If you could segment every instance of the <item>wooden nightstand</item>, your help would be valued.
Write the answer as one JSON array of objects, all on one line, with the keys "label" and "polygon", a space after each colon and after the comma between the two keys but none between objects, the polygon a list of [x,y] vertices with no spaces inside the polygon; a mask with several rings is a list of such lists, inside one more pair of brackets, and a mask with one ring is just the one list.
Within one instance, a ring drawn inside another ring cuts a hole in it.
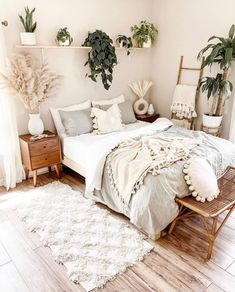
[{"label": "wooden nightstand", "polygon": [[[42,140],[32,141],[30,139],[31,135],[29,134],[21,135],[20,137],[19,135],[20,141],[21,152],[22,160],[23,165],[24,163],[26,175],[26,179],[28,179],[29,171],[33,171],[33,180],[34,186],[36,186],[37,180],[37,170],[41,168],[48,167],[50,171],[52,165],[54,165],[57,176],[60,177],[61,152],[60,140],[58,135],[51,137],[40,139]],[[50,132],[45,130],[45,134],[51,135],[54,134]]]},{"label": "wooden nightstand", "polygon": [[147,114],[143,115],[136,115],[136,119],[142,121],[152,123],[160,117],[160,115],[155,113],[156,114],[150,115]]}]

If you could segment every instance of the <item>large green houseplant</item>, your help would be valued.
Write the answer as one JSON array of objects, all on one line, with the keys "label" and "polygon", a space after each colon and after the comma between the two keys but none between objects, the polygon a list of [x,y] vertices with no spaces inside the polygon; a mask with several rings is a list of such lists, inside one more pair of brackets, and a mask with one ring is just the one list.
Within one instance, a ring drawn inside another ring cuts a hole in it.
[{"label": "large green houseplant", "polygon": [[147,48],[151,46],[152,44],[156,39],[158,32],[157,28],[153,24],[146,21],[142,21],[141,20],[140,25],[135,25],[131,27],[131,31],[133,32],[133,38],[136,42],[138,46],[138,47],[143,48],[141,47]]},{"label": "large green houseplant", "polygon": [[37,22],[34,22],[33,19],[33,15],[35,11],[35,8],[34,8],[30,11],[28,7],[25,7],[25,16],[19,15],[20,20],[24,28],[25,32],[21,32],[20,37],[21,35],[21,43],[24,45],[34,45],[36,44],[36,40],[35,31],[37,26]]},{"label": "large green houseplant", "polygon": [[113,69],[117,62],[117,58],[115,50],[112,39],[104,32],[100,30],[96,30],[96,31],[92,33],[88,33],[88,36],[82,46],[92,47],[88,54],[88,59],[84,66],[90,65],[90,74],[87,74],[88,77],[95,82],[96,82],[99,75],[101,77],[104,88],[107,90],[109,89],[112,83],[113,79]]},{"label": "large green houseplant", "polygon": [[[228,80],[229,70],[233,61],[235,60],[235,25],[232,25],[229,31],[227,38],[215,36],[213,36],[208,40],[209,44],[199,52],[198,59],[205,55],[205,59],[203,63],[203,67],[207,66],[211,68],[215,63],[219,67],[219,71],[215,77],[204,77],[200,82],[199,86],[202,90],[202,92],[207,92],[207,98],[212,100],[212,101],[209,113],[203,117],[203,122],[204,126],[212,126],[216,127],[220,126],[222,119],[223,111],[226,99],[230,98],[233,88],[232,83]],[[218,40],[214,43],[210,42],[214,40]],[[219,123],[213,125],[214,121]]]}]

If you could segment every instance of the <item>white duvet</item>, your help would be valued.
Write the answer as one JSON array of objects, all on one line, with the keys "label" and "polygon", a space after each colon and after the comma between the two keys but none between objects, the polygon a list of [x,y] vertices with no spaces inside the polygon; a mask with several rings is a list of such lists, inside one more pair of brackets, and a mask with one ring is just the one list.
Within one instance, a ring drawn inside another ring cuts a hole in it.
[{"label": "white duvet", "polygon": [[87,197],[92,197],[94,190],[101,190],[102,180],[103,171],[107,155],[121,142],[127,139],[132,138],[136,138],[143,135],[152,135],[158,131],[163,131],[173,125],[172,122],[165,118],[160,118],[153,123],[134,130],[112,133],[112,135],[104,135],[107,136],[103,139],[96,140],[96,143],[89,145],[87,148],[85,160],[86,184],[86,190],[85,192]]}]

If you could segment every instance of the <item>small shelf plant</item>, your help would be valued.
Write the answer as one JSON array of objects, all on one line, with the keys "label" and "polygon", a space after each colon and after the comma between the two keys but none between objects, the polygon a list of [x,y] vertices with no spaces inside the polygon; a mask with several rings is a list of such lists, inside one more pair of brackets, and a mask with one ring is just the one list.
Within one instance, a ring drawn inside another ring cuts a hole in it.
[{"label": "small shelf plant", "polygon": [[156,39],[158,32],[158,31],[154,24],[148,22],[144,20],[140,22],[140,25],[135,25],[131,27],[131,31],[133,32],[133,38],[136,42],[139,48],[146,48],[151,47],[151,46],[154,42]]},{"label": "small shelf plant", "polygon": [[104,87],[107,91],[109,89],[112,83],[113,79],[113,69],[117,62],[117,58],[115,50],[112,39],[104,32],[100,30],[96,30],[95,32],[89,33],[82,46],[91,47],[91,49],[88,54],[88,59],[84,66],[89,65],[90,69],[90,74],[86,74],[92,81],[97,82],[97,78],[100,76]]},{"label": "small shelf plant", "polygon": [[56,39],[56,43],[60,46],[70,46],[72,44],[73,40],[73,39],[70,34],[67,27],[63,27],[65,28],[60,28],[57,34]]},{"label": "small shelf plant", "polygon": [[[199,52],[198,58],[205,56],[203,67],[208,67],[210,68],[215,65],[219,66],[219,71],[215,77],[211,76],[202,78],[199,85],[203,92],[207,92],[207,97],[211,102],[209,113],[203,115],[203,122],[204,126],[210,126],[219,127],[222,121],[223,112],[225,103],[226,100],[231,97],[233,87],[232,83],[228,80],[229,70],[232,64],[235,60],[235,25],[232,25],[229,31],[227,38],[215,36],[213,36],[208,40],[209,44]],[[214,40],[219,40],[214,43],[210,42]]]},{"label": "small shelf plant", "polygon": [[118,39],[117,37],[116,41],[119,45],[121,48],[125,48],[127,52],[127,55],[130,55],[130,49],[133,48],[133,45],[131,37],[128,37],[124,35],[118,35]]},{"label": "small shelf plant", "polygon": [[35,31],[37,26],[37,22],[34,22],[33,19],[33,15],[35,11],[35,8],[34,8],[30,11],[31,10],[27,7],[25,7],[25,16],[19,15],[20,20],[24,28],[25,32],[21,32],[20,37],[21,35],[21,41],[22,45],[34,45],[36,44],[36,40]]}]

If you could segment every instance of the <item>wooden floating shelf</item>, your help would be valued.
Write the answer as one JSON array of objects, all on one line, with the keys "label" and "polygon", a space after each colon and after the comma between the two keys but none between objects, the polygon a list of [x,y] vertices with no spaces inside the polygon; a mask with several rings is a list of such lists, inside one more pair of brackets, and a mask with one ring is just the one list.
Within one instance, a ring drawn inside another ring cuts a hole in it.
[{"label": "wooden floating shelf", "polygon": [[[80,49],[87,50],[91,49],[91,47],[77,46],[65,46],[47,45],[16,45],[16,48],[35,49]],[[135,47],[128,50],[136,50],[149,49],[147,48],[139,48]],[[121,50],[126,50],[126,48],[116,47],[115,47],[116,49]]]}]

